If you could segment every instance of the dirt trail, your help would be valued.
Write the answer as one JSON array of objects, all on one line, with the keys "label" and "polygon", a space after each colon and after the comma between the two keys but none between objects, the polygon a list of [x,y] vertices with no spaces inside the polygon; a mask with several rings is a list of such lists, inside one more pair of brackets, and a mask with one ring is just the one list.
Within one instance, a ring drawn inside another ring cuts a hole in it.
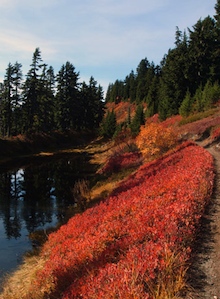
[{"label": "dirt trail", "polygon": [[195,250],[193,258],[193,264],[189,274],[190,276],[190,283],[194,291],[186,298],[198,299],[220,299],[220,152],[213,146],[206,149],[213,155],[215,164],[215,172],[216,174],[214,191],[211,202],[207,208],[207,209],[201,224],[201,232],[197,239],[195,246]]}]

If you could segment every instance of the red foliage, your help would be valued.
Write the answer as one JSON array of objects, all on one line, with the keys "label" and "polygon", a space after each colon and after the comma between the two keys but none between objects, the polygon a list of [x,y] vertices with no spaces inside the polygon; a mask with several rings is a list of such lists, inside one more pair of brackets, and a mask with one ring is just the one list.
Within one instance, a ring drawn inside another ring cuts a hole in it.
[{"label": "red foliage", "polygon": [[134,103],[125,102],[121,102],[117,104],[115,103],[107,103],[106,106],[108,111],[110,111],[114,110],[114,111],[116,115],[117,123],[121,123],[127,121],[128,117],[128,112],[130,108],[130,115],[132,118],[135,114],[136,106]]},{"label": "red foliage", "polygon": [[182,118],[180,115],[176,115],[166,119],[166,120],[161,122],[159,119],[159,115],[157,114],[156,114],[151,117],[147,119],[146,124],[155,123],[161,123],[163,127],[167,128],[168,127],[173,126],[177,126]]},{"label": "red foliage", "polygon": [[177,126],[181,120],[183,118],[179,115],[174,115],[176,116],[173,116],[169,118],[168,118],[164,121],[160,123],[165,127],[165,128],[173,126],[171,127],[173,127]]},{"label": "red foliage", "polygon": [[127,180],[116,193],[105,201],[81,214],[77,215],[70,220],[67,225],[62,226],[58,232],[51,234],[43,249],[42,254],[46,260],[44,269],[39,271],[36,286],[48,294],[47,298],[61,298],[65,299],[76,298],[124,298],[129,299],[152,298],[146,287],[149,282],[157,279],[158,274],[167,270],[167,256],[177,252],[178,265],[183,265],[189,258],[192,242],[198,222],[203,212],[207,201],[212,193],[213,179],[213,161],[211,155],[203,149],[190,143],[178,147],[172,154],[150,163],[141,166],[138,171]]},{"label": "red foliage", "polygon": [[126,152],[128,153],[120,154],[116,154],[110,157],[102,168],[99,172],[100,173],[111,173],[119,171],[121,169],[129,168],[130,167],[140,165],[140,164],[142,160],[142,154],[139,152]]},{"label": "red foliage", "polygon": [[220,127],[219,127],[215,129],[214,129],[211,134],[211,139],[214,140],[218,140],[220,137]]},{"label": "red foliage", "polygon": [[212,127],[214,127],[220,124],[220,116],[213,117],[211,116],[200,120],[180,126],[178,130],[177,130],[179,134],[183,135],[189,133],[192,135],[196,135],[195,134],[199,135],[203,134],[206,130]]}]

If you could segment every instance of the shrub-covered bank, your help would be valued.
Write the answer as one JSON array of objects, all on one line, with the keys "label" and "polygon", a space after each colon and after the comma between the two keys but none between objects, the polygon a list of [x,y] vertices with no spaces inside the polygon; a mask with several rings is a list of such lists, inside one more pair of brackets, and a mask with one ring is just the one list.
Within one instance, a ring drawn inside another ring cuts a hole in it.
[{"label": "shrub-covered bank", "polygon": [[171,298],[175,298],[184,287],[185,283],[185,275],[197,226],[212,192],[213,180],[213,160],[209,153],[191,143],[185,143],[165,156],[153,162],[147,163],[142,166],[122,184],[113,195],[98,205],[74,217],[57,232],[51,234],[43,249],[38,261],[38,269],[29,274],[29,282],[27,287],[21,283],[15,291],[8,285],[2,298],[66,298]]}]

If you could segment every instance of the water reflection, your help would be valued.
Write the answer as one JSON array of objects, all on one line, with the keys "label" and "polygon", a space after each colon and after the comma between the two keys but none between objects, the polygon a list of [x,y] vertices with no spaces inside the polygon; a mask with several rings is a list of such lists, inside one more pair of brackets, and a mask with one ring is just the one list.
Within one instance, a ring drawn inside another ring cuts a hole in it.
[{"label": "water reflection", "polygon": [[32,248],[28,235],[38,229],[44,229],[50,226],[55,226],[58,222],[62,222],[66,218],[67,206],[75,204],[72,194],[72,188],[75,182],[80,178],[87,178],[91,173],[92,169],[88,169],[88,158],[84,155],[73,156],[64,158],[57,160],[52,159],[50,162],[33,164],[14,170],[0,173],[0,275],[6,271],[16,267],[18,261],[18,255],[24,254],[25,250]]}]

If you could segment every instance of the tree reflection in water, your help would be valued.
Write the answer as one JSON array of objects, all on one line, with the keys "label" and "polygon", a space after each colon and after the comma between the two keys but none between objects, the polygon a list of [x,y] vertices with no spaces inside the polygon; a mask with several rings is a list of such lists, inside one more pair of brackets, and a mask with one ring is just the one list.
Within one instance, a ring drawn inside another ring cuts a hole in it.
[{"label": "tree reflection in water", "polygon": [[[74,205],[74,201],[72,193],[72,189],[76,181],[82,178],[88,178],[94,171],[88,163],[88,156],[80,154],[57,160],[53,159],[45,163],[30,164],[25,167],[19,168],[8,172],[0,173],[0,253],[1,251],[1,246],[5,246],[7,240],[18,240],[26,237],[26,242],[30,247],[30,242],[27,237],[31,233],[39,229],[44,229],[51,226],[55,226],[66,219],[67,207],[70,205]],[[18,251],[19,243],[19,242],[11,249]],[[0,269],[1,267],[1,259],[0,261]],[[24,247],[22,240],[22,246]]]}]

